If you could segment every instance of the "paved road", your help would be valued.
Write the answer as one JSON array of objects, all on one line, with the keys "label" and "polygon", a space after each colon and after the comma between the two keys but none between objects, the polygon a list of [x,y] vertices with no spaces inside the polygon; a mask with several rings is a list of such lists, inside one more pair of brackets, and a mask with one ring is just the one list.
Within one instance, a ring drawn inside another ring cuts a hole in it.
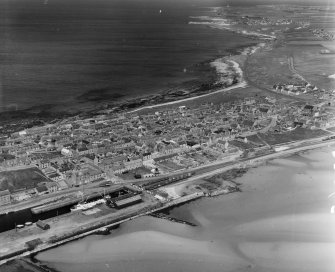
[{"label": "paved road", "polygon": [[290,57],[288,57],[288,62],[290,71],[295,75],[301,80],[307,82],[308,82],[303,76],[299,74],[297,70],[295,68],[294,64],[294,60],[292,56]]}]

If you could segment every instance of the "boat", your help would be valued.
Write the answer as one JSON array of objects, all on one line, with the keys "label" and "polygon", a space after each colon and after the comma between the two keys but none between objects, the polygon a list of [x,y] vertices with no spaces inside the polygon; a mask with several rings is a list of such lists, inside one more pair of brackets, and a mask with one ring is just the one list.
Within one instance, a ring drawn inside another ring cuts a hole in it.
[{"label": "boat", "polygon": [[106,202],[106,200],[104,199],[100,199],[95,202],[97,206],[98,205],[105,204]]},{"label": "boat", "polygon": [[25,223],[25,226],[30,226],[34,223],[28,221],[28,222]]},{"label": "boat", "polygon": [[331,208],[330,213],[333,214],[335,213],[335,208],[334,204]]},{"label": "boat", "polygon": [[84,203],[78,203],[78,204],[70,208],[71,211],[75,211],[82,210],[86,207],[84,205],[86,204]]},{"label": "boat", "polygon": [[106,203],[106,200],[104,199],[100,199],[92,202],[84,203],[79,203],[73,207],[72,206],[71,211],[76,211],[80,210],[85,211],[94,207],[95,206],[100,205]]},{"label": "boat", "polygon": [[19,224],[15,227],[18,229],[21,229],[25,227],[23,226],[25,225]]}]

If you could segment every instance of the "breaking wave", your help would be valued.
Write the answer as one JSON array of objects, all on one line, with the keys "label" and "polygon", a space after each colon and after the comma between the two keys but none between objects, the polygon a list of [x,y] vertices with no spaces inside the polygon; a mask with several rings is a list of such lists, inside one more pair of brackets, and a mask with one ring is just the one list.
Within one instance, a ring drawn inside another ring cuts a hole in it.
[{"label": "breaking wave", "polygon": [[275,39],[276,37],[277,36],[265,34],[253,31],[248,31],[243,29],[233,28],[231,27],[237,23],[232,21],[227,19],[218,17],[202,16],[191,16],[190,19],[194,19],[197,21],[190,21],[189,24],[206,25],[207,25],[213,28],[220,29],[224,30],[222,29],[233,31],[240,34],[250,36],[257,36],[258,38],[265,39]]}]

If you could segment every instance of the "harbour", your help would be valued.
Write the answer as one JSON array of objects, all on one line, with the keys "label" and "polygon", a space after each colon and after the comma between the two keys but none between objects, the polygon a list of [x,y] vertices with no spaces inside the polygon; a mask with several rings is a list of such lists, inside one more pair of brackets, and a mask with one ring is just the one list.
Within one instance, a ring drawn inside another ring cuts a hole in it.
[{"label": "harbour", "polygon": [[[8,243],[12,245],[7,250],[0,255],[1,264],[21,256],[27,256],[32,253],[36,253],[79,238],[87,236],[96,232],[104,231],[104,228],[112,227],[127,221],[188,202],[206,196],[203,191],[196,189],[194,192],[169,201],[158,201],[151,191],[146,192],[145,190],[141,191],[141,202],[130,203],[120,209],[116,207],[109,207],[105,205],[99,210],[98,214],[84,214],[81,212],[70,212],[72,204],[66,206],[67,210],[62,215],[58,214],[50,217],[44,221],[51,226],[51,232],[36,229],[36,226],[24,227],[23,229],[4,232],[4,236],[0,242],[4,245]],[[231,169],[251,167],[262,165],[265,161],[282,157],[289,156],[295,153],[315,148],[330,146],[332,140],[317,143],[313,145],[298,145],[293,148],[276,153],[245,160],[207,173],[205,176],[215,175]],[[31,250],[26,247],[26,243],[35,237],[42,237],[43,243],[38,245],[35,249]],[[137,190],[135,189],[124,196],[119,195],[118,191],[127,192],[121,185],[117,190],[110,194],[116,198],[131,198]],[[186,180],[179,180],[174,186],[182,186],[197,179],[201,176],[183,175]],[[10,237],[16,236],[16,231],[21,239],[14,245],[10,243]],[[57,214],[60,210],[50,210],[53,206],[42,206],[41,210],[49,210]],[[213,196],[217,194],[227,193],[227,190],[213,191]],[[169,180],[157,180],[165,185],[171,186]],[[36,222],[40,217],[36,221],[28,219],[20,225],[22,225],[27,221]],[[22,232],[30,233],[26,236],[22,236]],[[34,234],[30,231],[34,228]],[[206,195],[211,197],[211,194]],[[65,225],[68,228],[64,229]]]},{"label": "harbour", "polygon": [[[39,263],[63,272],[90,272],[93,268],[103,272],[109,271],[112,266],[115,271],[122,271],[137,266],[139,272],[146,271],[153,267],[161,266],[163,272],[172,271],[176,266],[187,272],[196,271],[233,271],[247,269],[254,271],[280,271],[283,266],[286,271],[311,271],[320,270],[328,272],[333,271],[334,265],[333,253],[334,243],[333,235],[334,215],[329,212],[332,205],[327,197],[334,189],[332,176],[334,159],[331,154],[332,148],[324,148],[276,159],[266,164],[250,170],[235,181],[241,184],[242,192],[208,198],[204,197],[172,209],[167,216],[197,223],[197,227],[179,224],[151,216],[125,222],[113,234],[105,236],[90,236],[41,253],[35,257]],[[189,255],[197,256],[196,260]],[[72,251],[71,257],[66,257]],[[84,257],[86,262],[81,262]]]},{"label": "harbour", "polygon": [[63,201],[55,202],[43,205],[35,205],[31,208],[27,208],[6,214],[0,215],[0,233],[6,231],[14,229],[18,225],[22,225],[24,226],[26,222],[31,222],[35,223],[39,220],[43,220],[59,216],[65,214],[70,213],[72,207],[80,202],[90,202],[95,201],[102,198],[107,195],[114,198],[129,193],[135,193],[135,191],[128,188],[129,187],[116,185],[111,188],[105,188],[104,190],[97,193],[90,194],[75,198]]},{"label": "harbour", "polygon": [[[170,207],[196,199],[205,195],[202,193],[194,193],[166,203],[160,203],[156,202],[140,204],[126,208],[119,214],[112,213],[102,217],[97,218],[88,222],[87,217],[78,213],[75,216],[87,219],[80,226],[78,225],[70,231],[63,231],[57,236],[56,225],[62,225],[62,217],[58,217],[54,219],[45,220],[50,226],[50,231],[44,230],[38,230],[34,225],[21,230],[11,231],[11,236],[18,232],[20,233],[21,241],[10,250],[5,253],[0,255],[0,265],[19,257],[28,256],[60,245],[92,234],[104,232],[108,229],[112,228],[130,220],[166,209]],[[27,242],[31,241],[34,236],[41,237],[41,243],[38,243],[35,248],[27,247]],[[30,236],[22,240],[22,231],[29,231]],[[64,221],[68,219],[65,214]],[[36,235],[31,235],[33,231]]]}]

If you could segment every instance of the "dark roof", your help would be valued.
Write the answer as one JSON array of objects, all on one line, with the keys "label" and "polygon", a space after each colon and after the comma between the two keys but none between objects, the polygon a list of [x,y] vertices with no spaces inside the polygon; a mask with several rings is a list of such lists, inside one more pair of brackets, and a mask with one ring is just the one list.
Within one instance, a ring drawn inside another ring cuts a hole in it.
[{"label": "dark roof", "polygon": [[43,192],[48,191],[48,189],[45,185],[41,185],[43,186],[40,186],[36,188],[38,192]]},{"label": "dark roof", "polygon": [[304,123],[303,122],[295,121],[294,124],[296,126],[302,126]]},{"label": "dark roof", "polygon": [[255,123],[253,121],[249,120],[244,120],[243,123],[244,124],[242,125],[251,126]]},{"label": "dark roof", "polygon": [[136,195],[134,196],[120,200],[115,201],[115,203],[117,206],[121,206],[126,205],[131,203],[136,202],[143,199],[141,197],[140,195]]},{"label": "dark roof", "polygon": [[267,113],[269,109],[267,108],[262,108],[258,109],[262,112],[263,112]]},{"label": "dark roof", "polygon": [[312,110],[314,107],[311,105],[305,105],[304,109],[307,109]]},{"label": "dark roof", "polygon": [[79,147],[78,150],[78,152],[80,152],[88,150],[86,147]]},{"label": "dark roof", "polygon": [[3,196],[5,196],[10,195],[10,194],[9,190],[2,190],[4,191],[0,191],[0,197]]},{"label": "dark roof", "polygon": [[154,158],[154,160],[155,162],[167,159],[172,158],[176,156],[176,154],[169,154],[156,158]]},{"label": "dark roof", "polygon": [[55,173],[52,174],[47,177],[51,178],[55,178],[61,176],[59,174]]}]

